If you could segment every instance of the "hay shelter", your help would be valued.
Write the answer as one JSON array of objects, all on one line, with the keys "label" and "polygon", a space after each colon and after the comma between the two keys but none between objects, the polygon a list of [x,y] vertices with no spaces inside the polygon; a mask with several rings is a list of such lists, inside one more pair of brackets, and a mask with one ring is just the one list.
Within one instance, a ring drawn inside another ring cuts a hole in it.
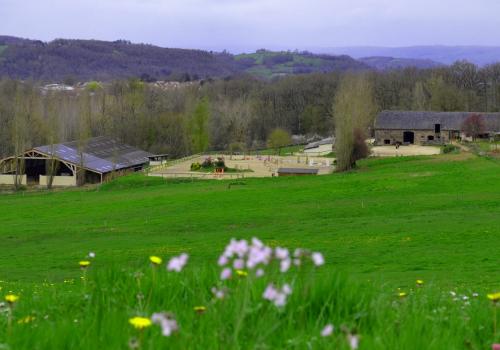
[{"label": "hay shelter", "polygon": [[[150,153],[130,146],[108,137],[95,137],[82,142],[76,141],[36,147],[19,154],[0,160],[0,185],[12,185],[16,182],[25,185],[36,185],[45,186],[52,176],[52,186],[75,186],[79,184],[101,183],[115,176],[143,169],[149,162],[149,157],[154,156]],[[53,164],[52,168],[49,164]]]}]

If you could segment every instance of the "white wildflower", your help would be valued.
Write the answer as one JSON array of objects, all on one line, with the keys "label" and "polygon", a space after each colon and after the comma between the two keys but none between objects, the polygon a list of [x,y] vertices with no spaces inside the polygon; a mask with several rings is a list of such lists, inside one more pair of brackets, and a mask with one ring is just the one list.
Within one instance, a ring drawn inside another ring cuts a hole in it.
[{"label": "white wildflower", "polygon": [[354,334],[348,334],[347,336],[349,345],[352,350],[354,350],[358,349],[359,345],[359,336]]},{"label": "white wildflower", "polygon": [[311,256],[312,259],[314,264],[317,266],[320,266],[324,264],[325,263],[324,258],[322,254],[318,252],[313,252]]},{"label": "white wildflower", "polygon": [[225,296],[225,290],[221,289],[218,289],[215,287],[214,286],[211,290],[214,295],[217,299],[223,299]]}]

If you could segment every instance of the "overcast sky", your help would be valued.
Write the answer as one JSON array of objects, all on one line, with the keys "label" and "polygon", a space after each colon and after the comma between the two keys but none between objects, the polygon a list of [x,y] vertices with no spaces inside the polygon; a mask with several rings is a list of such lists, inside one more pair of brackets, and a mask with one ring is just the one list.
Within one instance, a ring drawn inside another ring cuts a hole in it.
[{"label": "overcast sky", "polygon": [[197,48],[218,50],[227,49],[233,52],[254,50],[259,48],[278,49],[305,49],[344,46],[403,46],[444,44],[449,45],[500,45],[500,0],[85,0],[0,0],[0,35],[11,35],[48,41],[57,38],[74,38],[111,40],[124,39],[167,47]]}]

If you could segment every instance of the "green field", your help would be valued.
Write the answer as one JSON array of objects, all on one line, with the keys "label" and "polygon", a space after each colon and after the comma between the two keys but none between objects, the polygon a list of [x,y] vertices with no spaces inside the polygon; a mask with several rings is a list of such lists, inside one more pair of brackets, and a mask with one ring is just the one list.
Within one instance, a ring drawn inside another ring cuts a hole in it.
[{"label": "green field", "polygon": [[[5,195],[0,197],[1,218],[0,235],[0,293],[14,292],[22,296],[14,312],[14,325],[10,330],[5,319],[0,316],[0,344],[10,344],[12,349],[99,348],[127,348],[127,342],[136,336],[144,348],[220,349],[273,348],[314,349],[347,348],[345,332],[360,332],[362,349],[483,349],[500,340],[500,334],[493,336],[492,307],[484,294],[500,290],[500,165],[498,161],[467,154],[364,160],[356,171],[328,176],[249,179],[242,181],[172,181],[135,175],[122,178],[98,188]],[[303,247],[322,252],[327,263],[320,268],[290,275],[270,274],[275,281],[292,283],[294,292],[285,310],[277,310],[262,301],[263,281],[250,282],[252,278],[230,282],[231,296],[222,302],[211,300],[210,286],[217,284],[217,258],[232,237],[248,239],[255,236],[272,246]],[[136,314],[148,316],[160,310],[174,311],[181,327],[179,334],[171,338],[161,337],[157,328],[137,333],[126,321]],[[187,271],[175,276],[163,270],[153,275],[147,259],[152,254],[167,258],[182,252],[190,253]],[[90,250],[97,254],[86,282],[81,282],[78,264]],[[328,321],[337,327],[333,338],[321,338],[318,333]],[[194,305],[207,305],[208,311],[201,317],[191,312]],[[23,325],[22,318],[31,314],[37,317],[33,323]],[[415,288],[415,279],[425,280],[424,289]],[[409,294],[403,300],[394,295],[401,291]],[[452,298],[449,291],[457,292],[458,297]],[[473,300],[472,292],[480,294]]]},{"label": "green field", "polygon": [[331,268],[398,285],[421,277],[442,284],[498,285],[500,281],[498,261],[500,253],[500,170],[498,162],[476,157],[464,160],[458,155],[426,158],[409,158],[369,160],[362,163],[357,172],[320,177],[249,179],[228,187],[229,182],[166,182],[162,179],[136,176],[121,179],[98,190],[77,190],[7,195],[0,197],[1,217],[0,236],[2,240],[0,259],[0,280],[40,281],[46,279],[58,281],[74,276],[74,270],[70,263],[89,251],[94,251],[107,261],[118,263],[134,263],[147,254],[169,254],[187,250],[197,261],[208,261],[232,237],[247,238],[257,236],[273,244],[292,247],[305,246],[323,251]]}]

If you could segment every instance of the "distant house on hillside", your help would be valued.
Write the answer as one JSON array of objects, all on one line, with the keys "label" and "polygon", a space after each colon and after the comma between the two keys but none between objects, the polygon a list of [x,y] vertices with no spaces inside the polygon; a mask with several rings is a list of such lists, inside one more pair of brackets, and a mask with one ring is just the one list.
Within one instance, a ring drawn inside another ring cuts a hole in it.
[{"label": "distant house on hillside", "polygon": [[6,158],[0,160],[0,185],[10,185],[14,184],[16,158],[24,160],[24,174],[20,176],[22,184],[41,185],[46,185],[49,177],[47,173],[48,165],[51,160],[56,160],[55,173],[53,179],[53,186],[75,186],[79,183],[101,183],[113,176],[143,169],[147,165],[152,154],[122,143],[114,139],[103,137],[96,137],[86,141],[83,147],[79,147],[79,142],[75,141],[51,145],[40,146],[30,149],[19,155]]},{"label": "distant house on hillside", "polygon": [[464,121],[472,115],[480,115],[484,125],[484,136],[493,135],[500,131],[500,113],[447,112],[429,112],[395,111],[384,111],[379,114],[375,122],[375,136],[376,144],[381,145],[390,145],[398,143],[405,144],[436,144],[446,143],[454,139],[464,138],[463,127]]}]

